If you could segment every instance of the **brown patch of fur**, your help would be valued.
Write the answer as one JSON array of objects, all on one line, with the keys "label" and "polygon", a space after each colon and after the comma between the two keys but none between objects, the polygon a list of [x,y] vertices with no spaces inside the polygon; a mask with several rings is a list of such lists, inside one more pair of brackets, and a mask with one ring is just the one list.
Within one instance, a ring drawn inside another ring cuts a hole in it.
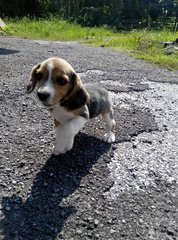
[{"label": "brown patch of fur", "polygon": [[60,127],[58,126],[63,125],[61,123],[54,118],[54,123],[55,127]]},{"label": "brown patch of fur", "polygon": [[80,116],[81,114],[81,109],[80,108],[72,111],[75,116]]},{"label": "brown patch of fur", "polygon": [[39,64],[35,66],[34,66],[31,72],[31,76],[29,80],[29,82],[27,86],[27,92],[28,94],[32,92],[35,88],[37,84],[37,80],[35,76],[38,68],[40,68],[40,64]]},{"label": "brown patch of fur", "polygon": [[[62,59],[51,59],[53,64],[52,77],[51,75],[53,85],[55,90],[55,95],[53,99],[54,104],[55,103],[60,101],[59,100],[66,96],[71,89],[72,88],[72,84],[70,80],[70,76],[73,71],[74,73],[74,70],[69,63]],[[66,82],[67,83],[63,86],[62,86],[57,83],[57,79],[59,78],[63,78]]]},{"label": "brown patch of fur", "polygon": [[[79,77],[76,73],[76,78],[72,83],[71,78],[72,73],[75,74],[75,72],[71,65],[64,60],[59,58],[50,58],[38,65],[38,69],[34,67],[31,74],[31,81],[35,87],[32,88],[34,89],[37,85],[37,89],[41,87],[48,79],[49,75],[48,71],[47,66],[51,61],[52,63],[53,68],[52,70],[51,79],[53,86],[55,90],[55,94],[52,100],[52,104],[56,104],[57,103],[63,98],[64,98],[68,99],[82,87],[82,82]],[[66,80],[66,84],[62,86],[57,83],[57,78],[62,78]],[[42,73],[42,79],[39,80],[35,79],[35,74],[37,73]]]},{"label": "brown patch of fur", "polygon": [[83,84],[78,74],[75,74],[75,79],[72,81],[74,81],[74,85],[71,92],[70,93],[67,97],[68,100],[72,95],[74,95],[79,89],[83,88]]}]

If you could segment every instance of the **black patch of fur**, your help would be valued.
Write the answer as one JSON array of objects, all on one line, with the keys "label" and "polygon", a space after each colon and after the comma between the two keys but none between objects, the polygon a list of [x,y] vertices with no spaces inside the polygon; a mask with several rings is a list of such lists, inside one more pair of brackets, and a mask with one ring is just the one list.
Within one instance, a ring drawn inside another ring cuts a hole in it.
[{"label": "black patch of fur", "polygon": [[92,118],[93,118],[101,114],[102,113],[111,113],[112,116],[110,117],[113,117],[112,110],[112,104],[108,94],[107,90],[95,84],[85,84],[86,89],[90,96],[90,100],[87,103],[88,108],[89,112],[89,117]]},{"label": "black patch of fur", "polygon": [[80,89],[73,95],[68,99],[63,101],[62,103],[61,101],[61,106],[62,106],[68,109],[69,110],[74,110],[79,108],[86,104],[87,100],[87,95],[84,89],[80,88],[82,89]]}]

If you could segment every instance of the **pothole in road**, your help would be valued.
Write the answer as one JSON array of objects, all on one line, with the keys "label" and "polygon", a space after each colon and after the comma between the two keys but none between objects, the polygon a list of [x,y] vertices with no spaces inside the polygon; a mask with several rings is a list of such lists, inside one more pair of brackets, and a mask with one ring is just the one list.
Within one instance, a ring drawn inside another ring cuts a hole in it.
[{"label": "pothole in road", "polygon": [[118,94],[114,93],[111,93],[112,101],[113,101],[114,115],[116,122],[116,136],[117,142],[120,142],[131,141],[133,137],[137,136],[141,133],[146,132],[158,131],[159,129],[154,116],[151,112],[149,108],[143,107],[139,107],[134,104],[135,99],[133,95],[134,94],[122,93]]},{"label": "pothole in road", "polygon": [[119,84],[116,82],[114,82],[111,84],[106,81],[103,84],[105,88],[109,91],[116,92],[114,93],[125,92],[142,92],[148,90],[149,90],[148,85],[146,84],[139,84],[127,85],[127,86]]},{"label": "pothole in road", "polygon": [[[121,92],[142,92],[148,90],[149,90],[149,88],[148,84],[139,83],[140,81],[140,79],[138,79],[138,83],[132,83],[126,84],[122,82],[121,84],[120,80],[121,82],[120,75],[119,77],[120,72],[111,72],[99,70],[95,69],[97,70],[88,70],[85,72],[83,72],[79,73],[80,77],[82,78],[86,78],[91,79],[89,78],[98,79],[102,79],[104,80],[100,80],[99,83],[100,84],[108,90],[116,93]],[[111,78],[113,79],[110,79]]]},{"label": "pothole in road", "polygon": [[[178,134],[177,124],[178,120],[177,116],[177,104],[178,100],[176,92],[178,91],[177,86],[155,84],[151,84],[153,91],[148,91],[143,94],[137,93],[129,94],[125,93],[117,94],[112,93],[115,106],[115,114],[116,118],[119,123],[117,136],[122,142],[115,145],[115,149],[110,163],[108,166],[111,172],[111,176],[115,183],[108,193],[107,192],[108,197],[114,198],[118,197],[121,193],[132,189],[132,191],[145,191],[154,188],[158,189],[163,187],[165,188],[174,189],[178,180],[177,174],[178,170],[177,157],[178,153],[177,146],[177,132]],[[134,134],[130,141],[123,141],[124,133],[126,136]],[[159,106],[159,111],[157,110]],[[134,109],[136,110],[134,114]]]},{"label": "pothole in road", "polygon": [[117,142],[120,142],[131,141],[133,137],[137,136],[141,133],[146,132],[158,131],[158,127],[155,121],[154,117],[148,109],[140,109],[135,107],[128,109],[130,108],[121,107],[119,110],[116,106],[114,117],[115,115],[116,123],[116,136]]}]

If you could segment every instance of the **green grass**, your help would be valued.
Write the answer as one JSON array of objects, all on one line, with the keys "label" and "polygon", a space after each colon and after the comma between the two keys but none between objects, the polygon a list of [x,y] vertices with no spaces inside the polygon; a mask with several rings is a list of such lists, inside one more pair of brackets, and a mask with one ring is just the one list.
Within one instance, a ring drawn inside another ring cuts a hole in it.
[{"label": "green grass", "polygon": [[[100,37],[103,31],[103,29],[89,28],[83,28],[78,25],[74,24],[71,24],[66,21],[54,19],[48,20],[31,20],[27,18],[23,18],[22,20],[10,20],[6,21],[6,22],[8,26],[11,30],[11,35],[14,36],[19,36],[25,38],[37,39],[61,41],[71,41],[86,40],[95,38],[96,39],[100,39]],[[104,34],[107,35],[111,36],[111,32],[109,31],[104,31]]]},{"label": "green grass", "polygon": [[30,20],[27,18],[20,20],[6,20],[7,28],[3,31],[8,35],[34,39],[52,40],[59,41],[78,41],[82,43],[87,44],[94,46],[101,46],[111,48],[122,51],[126,51],[131,55],[135,57],[158,65],[172,70],[178,70],[178,52],[175,51],[173,54],[169,55],[166,54],[163,49],[163,42],[166,41],[174,40],[178,37],[178,33],[173,33],[167,30],[161,31],[148,31],[144,30],[119,33],[115,32],[104,27],[102,28],[83,28],[78,25],[74,24],[70,24],[65,21],[56,19],[44,20]]}]

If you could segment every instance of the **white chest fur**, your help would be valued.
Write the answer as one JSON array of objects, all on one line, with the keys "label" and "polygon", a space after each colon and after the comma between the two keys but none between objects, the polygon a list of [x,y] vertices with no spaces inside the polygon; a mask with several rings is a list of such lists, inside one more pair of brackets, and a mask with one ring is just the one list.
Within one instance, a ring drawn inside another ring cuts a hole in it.
[{"label": "white chest fur", "polygon": [[51,113],[56,120],[60,122],[60,123],[64,125],[69,121],[77,117],[71,112],[69,112],[59,105],[55,107],[54,107],[51,112]]}]

